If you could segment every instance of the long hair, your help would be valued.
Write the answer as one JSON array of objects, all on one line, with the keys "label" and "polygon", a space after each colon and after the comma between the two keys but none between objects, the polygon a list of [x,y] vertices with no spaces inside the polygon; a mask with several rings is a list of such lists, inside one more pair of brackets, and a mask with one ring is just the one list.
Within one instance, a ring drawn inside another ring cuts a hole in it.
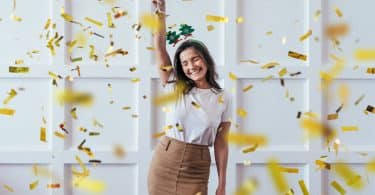
[{"label": "long hair", "polygon": [[189,48],[193,48],[202,56],[205,63],[207,67],[206,78],[206,79],[209,84],[214,90],[215,93],[221,92],[223,90],[220,86],[216,81],[217,78],[218,80],[218,75],[215,68],[215,63],[206,46],[201,42],[197,40],[190,39],[185,41],[177,48],[177,49],[174,56],[174,74],[176,77],[176,82],[181,83],[184,85],[183,93],[185,94],[189,93],[192,88],[195,87],[195,82],[186,76],[183,70],[180,58],[180,53]]}]

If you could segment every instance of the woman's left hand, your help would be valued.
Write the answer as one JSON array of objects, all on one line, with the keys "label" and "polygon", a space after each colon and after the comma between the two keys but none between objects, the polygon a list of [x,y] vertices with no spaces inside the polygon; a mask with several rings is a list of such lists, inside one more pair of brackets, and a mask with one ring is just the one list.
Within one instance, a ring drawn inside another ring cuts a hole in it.
[{"label": "woman's left hand", "polygon": [[225,188],[219,187],[218,187],[216,191],[216,195],[225,195]]}]

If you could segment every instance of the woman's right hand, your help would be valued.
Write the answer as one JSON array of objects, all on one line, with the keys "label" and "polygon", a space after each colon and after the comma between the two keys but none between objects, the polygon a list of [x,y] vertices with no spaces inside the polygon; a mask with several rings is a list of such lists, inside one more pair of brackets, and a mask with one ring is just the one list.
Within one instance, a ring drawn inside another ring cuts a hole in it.
[{"label": "woman's right hand", "polygon": [[153,5],[155,9],[161,12],[164,12],[164,14],[166,9],[165,6],[166,8],[165,4],[165,0],[152,0]]}]

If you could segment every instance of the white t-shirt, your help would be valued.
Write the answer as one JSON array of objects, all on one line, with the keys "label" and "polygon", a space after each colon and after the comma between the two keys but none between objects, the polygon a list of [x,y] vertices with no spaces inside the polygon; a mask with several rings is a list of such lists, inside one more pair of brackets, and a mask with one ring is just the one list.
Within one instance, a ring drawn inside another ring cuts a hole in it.
[{"label": "white t-shirt", "polygon": [[[167,112],[167,124],[170,128],[166,129],[166,136],[171,137],[184,142],[196,144],[212,146],[215,140],[218,128],[221,122],[229,122],[231,114],[231,96],[227,91],[223,90],[221,92],[217,92],[213,89],[204,89],[193,87],[189,93],[184,95],[179,100],[168,105],[170,112]],[[168,83],[164,86],[165,92],[170,92],[174,90],[175,83]]]}]

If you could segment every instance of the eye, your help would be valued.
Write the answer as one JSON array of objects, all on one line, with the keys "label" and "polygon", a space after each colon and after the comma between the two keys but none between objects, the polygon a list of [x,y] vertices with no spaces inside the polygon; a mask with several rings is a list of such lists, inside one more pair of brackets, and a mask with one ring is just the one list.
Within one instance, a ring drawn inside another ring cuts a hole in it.
[{"label": "eye", "polygon": [[201,59],[198,57],[196,57],[192,60],[195,61],[199,61]]}]

